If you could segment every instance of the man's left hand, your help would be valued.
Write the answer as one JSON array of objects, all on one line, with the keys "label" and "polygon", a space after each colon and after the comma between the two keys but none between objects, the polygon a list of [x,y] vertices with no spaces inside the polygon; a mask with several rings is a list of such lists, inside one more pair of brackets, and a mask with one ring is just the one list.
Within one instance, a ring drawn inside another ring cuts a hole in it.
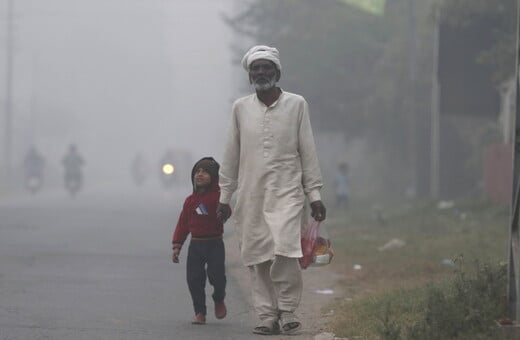
[{"label": "man's left hand", "polygon": [[326,219],[326,209],[321,200],[319,200],[310,203],[311,209],[311,215],[316,221],[320,222]]}]

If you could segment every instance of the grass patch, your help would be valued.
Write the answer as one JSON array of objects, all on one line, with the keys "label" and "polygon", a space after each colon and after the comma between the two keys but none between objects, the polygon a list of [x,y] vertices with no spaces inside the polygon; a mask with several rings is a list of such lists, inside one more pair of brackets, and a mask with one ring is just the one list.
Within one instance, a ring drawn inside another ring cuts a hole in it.
[{"label": "grass patch", "polygon": [[[503,264],[507,258],[509,226],[509,212],[507,208],[480,202],[469,201],[457,204],[454,208],[441,210],[428,202],[411,207],[406,207],[376,214],[359,209],[354,213],[336,214],[327,224],[336,254],[332,269],[340,273],[343,278],[340,284],[346,296],[346,300],[338,302],[332,308],[336,312],[330,326],[338,336],[365,339],[488,339],[488,330],[492,329],[492,321],[504,314],[504,298],[506,290],[506,270]],[[404,242],[403,246],[382,250],[383,246],[393,239],[398,239]],[[361,270],[354,270],[354,264],[361,264]],[[464,264],[475,264],[465,269]]]}]

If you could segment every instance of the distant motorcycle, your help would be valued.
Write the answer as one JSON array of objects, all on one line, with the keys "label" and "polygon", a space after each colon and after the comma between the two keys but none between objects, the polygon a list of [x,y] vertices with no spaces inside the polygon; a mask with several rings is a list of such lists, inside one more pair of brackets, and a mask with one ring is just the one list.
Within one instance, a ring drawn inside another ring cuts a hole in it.
[{"label": "distant motorcycle", "polygon": [[159,178],[163,188],[170,189],[174,186],[180,188],[187,182],[185,180],[190,178],[192,160],[189,152],[182,149],[167,149],[159,163]]},{"label": "distant motorcycle", "polygon": [[131,164],[131,175],[134,182],[137,186],[139,186],[143,184],[146,178],[146,164],[144,158],[141,154],[137,154],[135,158],[133,160]]},{"label": "distant motorcycle", "polygon": [[83,159],[79,154],[75,145],[71,144],[67,153],[63,158],[62,163],[64,167],[64,183],[65,187],[69,192],[73,198],[81,188],[83,183],[83,177],[81,168],[85,163]]},{"label": "distant motorcycle", "polygon": [[144,173],[136,169],[132,169],[132,177],[133,181],[137,186],[141,186],[144,182],[146,178]]},{"label": "distant motorcycle", "polygon": [[69,194],[73,197],[78,193],[82,186],[82,175],[79,173],[75,174],[71,174],[65,175],[65,187]]},{"label": "distant motorcycle", "polygon": [[44,158],[40,155],[34,146],[31,146],[28,151],[24,159],[24,176],[25,186],[27,190],[34,194],[42,188],[43,184],[43,174],[44,170],[45,162]]},{"label": "distant motorcycle", "polygon": [[174,175],[175,169],[174,165],[172,163],[168,162],[163,162],[161,165],[160,180],[164,188],[169,189],[173,186],[176,181],[176,179]]},{"label": "distant motorcycle", "polygon": [[34,194],[39,191],[42,187],[43,183],[43,178],[40,176],[35,175],[31,175],[26,177],[25,181],[25,185],[28,191],[29,191]]}]

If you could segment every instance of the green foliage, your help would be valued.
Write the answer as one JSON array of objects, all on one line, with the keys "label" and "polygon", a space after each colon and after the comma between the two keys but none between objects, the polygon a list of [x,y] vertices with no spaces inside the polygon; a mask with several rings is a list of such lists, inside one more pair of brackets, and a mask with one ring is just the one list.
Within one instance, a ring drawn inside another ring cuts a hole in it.
[{"label": "green foliage", "polygon": [[[374,339],[493,339],[494,320],[505,315],[506,267],[500,264],[506,255],[509,226],[509,208],[476,199],[455,202],[453,208],[438,210],[436,202],[422,201],[413,205],[385,206],[379,208],[382,220],[376,219],[369,207],[355,206],[350,212],[331,212],[327,226],[336,255],[332,265],[334,269],[341,273],[343,290],[350,299],[338,302],[329,308],[335,310],[335,317],[330,324],[331,330],[340,337]],[[380,247],[395,238],[405,241],[405,246],[381,252]],[[352,269],[354,264],[361,264],[363,268],[357,271]]]},{"label": "green foliage", "polygon": [[505,297],[507,271],[505,266],[492,266],[488,264],[482,265],[477,262],[474,274],[468,274],[459,269],[456,278],[450,283],[445,285],[431,286],[426,291],[427,296],[424,315],[417,323],[407,329],[408,339],[447,339],[468,338],[477,339],[492,338],[496,335],[495,320],[505,315]]},{"label": "green foliage", "polygon": [[[418,70],[415,84],[410,84],[410,45],[408,0],[395,0],[387,2],[384,16],[373,15],[341,1],[290,0],[268,1],[252,0],[241,6],[241,12],[225,18],[228,23],[239,36],[248,38],[248,46],[235,46],[236,54],[235,60],[239,60],[250,44],[262,43],[279,47],[282,65],[281,85],[284,89],[301,94],[308,100],[312,114],[313,126],[316,130],[342,132],[347,140],[363,137],[371,142],[369,156],[373,167],[392,165],[384,185],[401,189],[409,170],[407,149],[409,144],[409,110],[407,101],[413,87],[417,103],[429,103],[431,74]],[[417,21],[417,70],[431,68],[431,24],[430,11],[432,0],[415,1]],[[420,116],[429,111],[429,104],[420,106]]]},{"label": "green foliage", "polygon": [[[497,333],[495,321],[506,314],[504,301],[505,297],[507,272],[506,267],[502,265],[482,265],[477,262],[475,271],[471,273],[465,272],[459,268],[454,279],[429,285],[425,288],[416,289],[405,291],[390,292],[369,302],[377,320],[374,330],[377,334],[377,338],[386,340],[415,339],[433,340],[440,339],[496,339]],[[414,299],[417,304],[410,304]]]},{"label": "green foliage", "polygon": [[[429,164],[431,92],[432,78],[434,13],[438,5],[442,8],[441,18],[454,25],[479,25],[483,22],[492,22],[492,44],[484,47],[474,58],[481,63],[493,66],[495,82],[499,82],[513,75],[511,58],[514,48],[514,0],[398,0],[386,1],[384,16],[374,15],[338,0],[279,0],[275,1],[250,0],[241,2],[240,12],[224,18],[239,37],[234,48],[236,61],[240,60],[244,52],[253,44],[267,44],[279,47],[282,65],[281,86],[288,91],[302,94],[309,102],[314,130],[343,132],[347,141],[361,137],[368,142],[364,167],[376,169],[386,167],[386,175],[377,179],[377,191],[402,194],[411,183],[414,174],[419,195],[424,194],[429,186],[429,177],[425,170]],[[472,176],[480,175],[480,159],[482,140],[474,140],[483,134],[461,135],[472,168],[464,172]]]},{"label": "green foliage", "polygon": [[[225,19],[237,33],[248,36],[253,42],[274,45],[280,49],[283,70],[281,84],[290,91],[303,94],[321,118],[313,123],[317,129],[341,130],[352,136],[360,133],[360,127],[364,125],[365,99],[372,89],[371,71],[378,60],[391,33],[386,29],[384,19],[365,13],[341,2],[304,0],[298,1],[283,0],[279,1],[251,1],[239,14]],[[243,46],[237,60],[248,47]]]},{"label": "green foliage", "polygon": [[461,28],[481,25],[486,30],[491,30],[492,39],[490,44],[483,42],[481,49],[475,56],[476,61],[483,64],[491,65],[494,70],[493,80],[498,84],[511,78],[514,73],[514,65],[516,46],[516,12],[517,0],[443,0],[441,3],[441,18],[447,24],[452,26]]},{"label": "green foliage", "polygon": [[385,340],[417,339],[426,340],[449,339],[497,339],[498,330],[494,321],[506,314],[504,300],[507,272],[504,265],[482,265],[477,263],[476,270],[470,273],[458,269],[456,275],[453,279],[434,284],[430,284],[424,288],[408,290],[400,290],[358,302],[353,308],[358,309],[364,316],[375,320],[374,331],[365,333],[362,337],[370,339],[375,338]]},{"label": "green foliage", "polygon": [[385,311],[379,319],[381,323],[377,329],[379,334],[380,334],[382,339],[389,340],[399,340],[401,332],[401,326],[398,322],[395,317],[392,316],[391,310],[391,306],[388,302],[385,306]]}]

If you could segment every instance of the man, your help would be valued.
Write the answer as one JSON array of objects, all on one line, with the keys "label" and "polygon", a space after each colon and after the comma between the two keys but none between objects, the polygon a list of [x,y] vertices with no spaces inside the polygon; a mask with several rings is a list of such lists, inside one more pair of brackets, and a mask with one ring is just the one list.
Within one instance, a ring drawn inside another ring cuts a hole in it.
[{"label": "man", "polygon": [[307,103],[303,97],[284,91],[275,85],[282,75],[278,49],[266,46],[254,46],[245,55],[241,63],[249,75],[250,83],[255,87],[256,93],[239,99],[233,104],[231,124],[220,173],[221,195],[217,213],[223,222],[231,216],[230,200],[233,193],[238,187],[234,218],[243,262],[251,272],[253,305],[261,321],[252,330],[258,334],[277,334],[280,329],[288,335],[297,332],[303,327],[294,313],[299,304],[302,291],[302,279],[298,259],[302,256],[300,235],[306,195],[311,203],[312,215],[318,221],[324,220],[326,212],[320,196],[322,180],[310,122]]}]

